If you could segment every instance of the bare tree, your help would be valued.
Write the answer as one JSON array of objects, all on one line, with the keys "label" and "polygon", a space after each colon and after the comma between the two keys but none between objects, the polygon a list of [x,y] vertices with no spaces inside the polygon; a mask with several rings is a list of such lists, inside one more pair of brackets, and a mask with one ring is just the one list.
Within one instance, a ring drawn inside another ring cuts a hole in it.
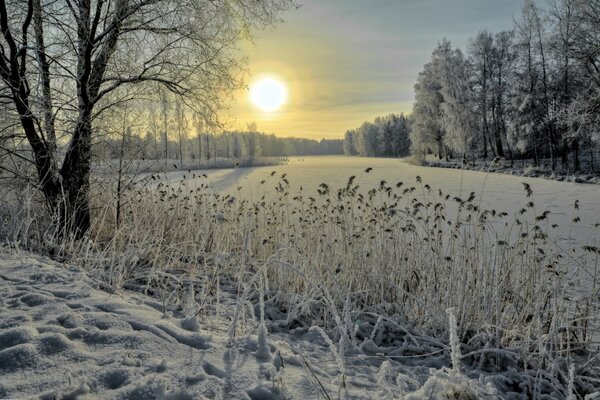
[{"label": "bare tree", "polygon": [[481,120],[481,133],[482,137],[481,141],[483,158],[487,160],[488,152],[488,143],[494,154],[497,152],[503,157],[503,152],[501,144],[496,150],[492,144],[490,132],[490,117],[489,113],[490,105],[490,89],[492,77],[493,47],[493,37],[491,33],[487,31],[481,31],[469,44],[469,53],[471,62],[475,76],[475,86],[478,103],[479,113]]},{"label": "bare tree", "polygon": [[[117,102],[124,101],[123,88],[135,84],[153,93],[159,84],[176,95],[191,100],[207,113],[215,115],[225,94],[240,85],[235,73],[239,66],[239,56],[235,48],[237,40],[256,27],[275,22],[278,13],[291,6],[291,0],[239,0],[234,2],[206,0],[58,0],[44,3],[40,0],[0,0],[0,78],[8,89],[8,95],[19,117],[23,133],[31,148],[40,186],[50,208],[60,216],[61,226],[68,232],[81,236],[90,228],[89,190],[93,123],[95,116]],[[57,149],[62,143],[57,137],[60,129],[68,139],[62,160]],[[56,124],[57,115],[63,115],[70,123]],[[59,107],[54,101],[56,92],[65,101]]]},{"label": "bare tree", "polygon": [[[576,36],[576,45],[574,49],[575,57],[584,67],[586,73],[585,77],[592,83],[596,92],[600,92],[600,0],[575,0],[575,9],[580,19],[580,24]],[[593,106],[598,109],[598,102]]]},{"label": "bare tree", "polygon": [[[552,30],[550,45],[551,56],[553,56],[556,72],[554,89],[556,100],[554,104],[555,111],[558,116],[565,110],[570,109],[576,93],[581,91],[580,79],[582,75],[574,58],[577,40],[580,35],[581,19],[580,13],[576,6],[577,0],[551,0],[549,14]],[[572,131],[562,118],[557,118],[557,137],[561,142],[560,152],[563,165],[567,164],[569,143],[575,152],[574,169],[579,170],[578,146],[579,148],[578,135],[571,136]]]},{"label": "bare tree", "polygon": [[254,162],[256,155],[256,142],[255,138],[257,130],[257,125],[254,121],[247,124],[248,133],[247,138],[247,158],[250,163]]},{"label": "bare tree", "polygon": [[156,113],[156,109],[153,105],[148,114],[148,129],[146,134],[150,136],[149,138],[152,142],[152,157],[158,161],[160,156],[159,151],[159,143],[158,138],[159,124],[158,119]]},{"label": "bare tree", "polygon": [[202,134],[203,126],[202,119],[197,113],[193,113],[193,124],[195,128],[196,133],[196,137],[198,148],[198,160],[201,161],[202,159]]},{"label": "bare tree", "polygon": [[494,130],[499,155],[503,155],[502,144],[503,140],[506,144],[512,166],[514,157],[511,144],[507,136],[507,110],[509,107],[509,83],[512,76],[512,72],[515,56],[513,45],[514,31],[503,31],[495,35],[495,40],[493,58],[493,73],[492,92],[493,96],[492,103],[492,114]]},{"label": "bare tree", "polygon": [[161,92],[160,96],[161,100],[161,115],[163,128],[162,132],[164,143],[164,161],[166,165],[169,156],[168,149],[169,133],[169,104],[165,93]]}]

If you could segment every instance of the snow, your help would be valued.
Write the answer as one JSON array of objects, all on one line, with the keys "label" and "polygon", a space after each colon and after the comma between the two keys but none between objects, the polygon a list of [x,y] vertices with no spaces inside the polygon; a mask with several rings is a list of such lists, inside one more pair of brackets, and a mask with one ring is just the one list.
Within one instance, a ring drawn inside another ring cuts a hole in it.
[{"label": "snow", "polygon": [[[495,173],[411,165],[403,159],[336,156],[314,156],[309,157],[290,157],[287,165],[223,170],[184,171],[169,173],[166,178],[171,184],[184,181],[189,188],[210,184],[216,192],[233,194],[237,197],[256,200],[275,193],[274,187],[284,173],[290,184],[290,194],[296,194],[301,190],[306,194],[315,196],[320,183],[327,183],[334,189],[345,186],[350,176],[356,176],[356,181],[364,191],[378,187],[382,179],[393,185],[402,181],[406,187],[415,186],[418,190],[416,196],[423,190],[416,181],[417,176],[422,177],[423,184],[429,184],[434,191],[441,190],[446,194],[467,198],[472,191],[481,202],[481,207],[516,214],[527,202],[522,182],[531,185],[537,214],[549,210],[548,224],[557,224],[558,238],[561,244],[599,246],[600,242],[595,225],[600,223],[600,185],[565,182]],[[581,208],[575,212],[573,205],[577,199]],[[577,215],[581,221],[574,226],[572,220]],[[371,172],[365,173],[366,168],[372,168]],[[208,178],[201,178],[204,173]]]},{"label": "snow", "polygon": [[[441,353],[421,357],[418,363],[397,361],[393,358],[349,348],[343,355],[345,374],[341,377],[337,361],[332,359],[330,345],[318,333],[303,329],[269,334],[269,322],[245,321],[234,341],[229,341],[228,326],[234,313],[235,299],[224,293],[220,321],[192,320],[174,308],[165,315],[160,304],[150,296],[131,291],[110,294],[99,289],[99,285],[78,267],[59,264],[47,259],[20,252],[0,249],[0,398],[38,397],[44,399],[82,399],[86,398],[127,399],[316,399],[328,396],[334,399],[344,386],[349,398],[443,398],[493,398],[493,390],[478,381],[450,371],[448,356]],[[396,351],[407,346],[396,340]],[[429,340],[411,337],[410,341]]]},{"label": "snow", "polygon": [[[484,361],[485,350],[426,336],[402,325],[403,317],[385,318],[375,314],[353,319],[347,306],[336,318],[335,331],[291,323],[285,312],[274,308],[261,281],[260,304],[248,304],[249,292],[238,296],[226,276],[219,277],[216,307],[199,314],[197,304],[203,283],[187,276],[181,288],[181,304],[165,306],[163,299],[143,293],[143,286],[129,281],[126,290],[108,293],[105,286],[76,265],[65,265],[27,253],[0,248],[0,398],[82,399],[86,398],[129,399],[317,399],[321,398],[388,399],[525,399],[524,393],[534,382],[546,396],[554,390],[551,379],[537,379],[535,365],[523,370],[522,361],[508,349],[489,349],[495,356],[504,360],[502,370],[484,370],[472,364],[476,354]],[[285,173],[292,190],[314,195],[319,184],[325,182],[334,188],[343,186],[353,174],[363,191],[379,186],[381,180],[418,187],[416,194],[427,196],[422,184],[415,182],[418,175],[436,190],[467,198],[472,191],[481,197],[481,206],[516,213],[526,201],[523,182],[531,185],[538,215],[549,209],[549,223],[560,223],[560,240],[574,245],[599,245],[594,224],[600,222],[600,187],[470,171],[417,167],[396,159],[329,157],[298,157],[283,166],[211,171],[202,179],[202,171],[169,173],[165,179],[190,186],[209,183],[215,191],[235,193],[235,197],[257,200],[266,195]],[[564,399],[574,387],[583,386],[579,368],[553,396]],[[587,392],[599,390],[597,367],[585,382]],[[579,200],[580,209],[573,209],[574,200]],[[582,221],[576,225],[572,222],[574,215]],[[575,361],[578,369],[584,358]],[[214,217],[224,223],[224,215]],[[255,287],[247,284],[245,292]]]}]

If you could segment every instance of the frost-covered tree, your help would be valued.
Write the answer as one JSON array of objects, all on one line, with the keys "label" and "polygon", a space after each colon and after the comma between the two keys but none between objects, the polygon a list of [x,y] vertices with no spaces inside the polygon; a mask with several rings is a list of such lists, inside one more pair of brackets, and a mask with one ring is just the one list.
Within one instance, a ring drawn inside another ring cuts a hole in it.
[{"label": "frost-covered tree", "polygon": [[475,38],[470,41],[468,48],[469,59],[472,66],[475,96],[477,100],[477,113],[479,117],[479,127],[480,131],[479,144],[484,159],[488,158],[488,145],[494,153],[504,154],[501,146],[497,149],[493,146],[491,141],[490,116],[491,90],[493,54],[493,37],[491,33],[487,31],[482,31],[477,34]]},{"label": "frost-covered tree", "polygon": [[545,16],[538,6],[531,0],[526,0],[523,11],[523,21],[531,25],[534,33],[534,40],[540,73],[541,92],[540,95],[541,101],[539,114],[542,125],[541,127],[544,135],[549,144],[552,169],[554,170],[556,166],[556,159],[558,147],[558,141],[556,131],[556,113],[552,113],[551,82],[548,48],[548,35],[547,28],[545,24]]},{"label": "frost-covered tree", "polygon": [[404,114],[396,115],[395,113],[388,116],[387,122],[393,132],[391,144],[391,156],[402,157],[409,155],[410,150],[410,127],[409,118]]},{"label": "frost-covered tree", "polygon": [[344,136],[343,147],[345,155],[375,156],[396,157],[408,156],[410,148],[410,141],[409,136],[410,132],[408,116],[402,114],[391,114],[378,117],[372,122],[365,122],[358,128],[347,131]]},{"label": "frost-covered tree", "polygon": [[150,156],[158,161],[160,156],[159,145],[159,135],[160,127],[157,112],[157,108],[155,104],[150,104],[149,106],[147,120],[148,120],[148,124],[146,136],[147,148],[147,152]]},{"label": "frost-covered tree", "polygon": [[379,128],[373,123],[365,121],[356,131],[356,147],[358,154],[365,156],[374,156],[378,155],[378,148]]},{"label": "frost-covered tree", "polygon": [[[247,125],[248,130],[244,137],[242,149],[242,157],[248,161],[252,162],[260,156],[260,147],[259,142],[257,139],[257,126],[255,122],[252,122]],[[216,157],[216,151],[215,154]]]},{"label": "frost-covered tree", "polygon": [[441,105],[442,116],[441,121],[445,132],[444,141],[445,145],[452,150],[459,152],[465,156],[474,150],[474,142],[477,132],[477,114],[475,113],[476,101],[470,78],[471,70],[468,63],[460,49],[452,49],[448,46],[438,48],[439,54],[439,60],[437,64],[441,87],[441,94],[443,98]]},{"label": "frost-covered tree", "polygon": [[543,95],[542,70],[538,54],[538,33],[536,28],[537,20],[537,9],[534,4],[528,1],[524,5],[521,19],[516,22],[516,35],[515,44],[516,54],[515,69],[511,89],[511,97],[512,119],[509,132],[510,140],[514,142],[521,153],[530,153],[537,165],[541,156],[541,146],[544,140],[544,127],[547,122],[545,117]]},{"label": "frost-covered tree", "polygon": [[444,100],[442,92],[442,82],[439,73],[442,60],[441,56],[450,49],[450,44],[445,38],[439,45],[432,55],[432,60],[424,66],[423,72],[419,73],[415,87],[415,103],[413,108],[411,138],[413,152],[423,154],[429,151],[435,151],[440,159],[447,155],[444,142],[446,132],[444,130],[442,118],[442,104]]},{"label": "frost-covered tree", "polygon": [[[82,0],[78,1],[62,0],[43,2],[39,0],[0,0],[0,77],[12,109],[18,114],[22,132],[31,149],[40,187],[52,212],[59,215],[62,228],[81,237],[90,227],[90,212],[89,193],[94,122],[97,115],[115,104],[140,95],[156,93],[157,84],[180,97],[184,96],[200,104],[207,113],[215,113],[227,93],[240,85],[237,76],[240,59],[236,47],[237,41],[253,29],[277,21],[277,14],[291,6],[291,0],[247,0],[225,1],[197,0]],[[126,90],[135,85],[135,93]],[[57,150],[64,145],[64,151]]]},{"label": "frost-covered tree", "polygon": [[443,40],[433,52],[430,63],[426,64],[424,69],[420,74],[415,89],[416,100],[413,110],[411,130],[410,135],[414,153],[425,154],[437,148],[438,157],[449,156],[450,152],[456,151],[464,155],[473,151],[478,125],[476,110],[478,103],[473,87],[471,67],[460,49],[453,49],[449,41]]},{"label": "frost-covered tree", "polygon": [[[570,28],[569,35],[573,34],[574,38],[563,37],[563,52],[569,52],[569,58],[573,57],[574,63],[569,70],[571,101],[565,111],[569,127],[566,131],[567,141],[571,141],[572,150],[574,154],[574,168],[579,169],[579,156],[581,147],[587,147],[593,164],[594,152],[598,149],[600,125],[600,13],[600,0],[564,0],[558,12],[563,32]],[[569,82],[566,78],[566,71],[564,71],[565,83]],[[577,71],[574,77],[573,68]],[[562,33],[561,37],[567,35]]]},{"label": "frost-covered tree", "polygon": [[179,149],[178,153],[179,157],[180,165],[183,165],[183,160],[185,156],[185,151],[187,142],[188,132],[188,121],[186,115],[186,111],[182,102],[178,100],[175,105],[175,117],[177,136],[178,145]]},{"label": "frost-covered tree", "polygon": [[549,24],[550,33],[549,40],[550,56],[554,67],[552,72],[553,111],[557,116],[556,135],[563,164],[567,163],[567,155],[570,147],[574,152],[574,169],[579,170],[579,151],[580,135],[574,133],[569,122],[570,118],[562,118],[565,112],[570,115],[572,110],[579,109],[579,104],[572,107],[578,93],[585,92],[582,67],[575,57],[578,39],[581,35],[582,19],[581,11],[577,6],[577,0],[550,0],[549,5]]},{"label": "frost-covered tree", "polygon": [[576,32],[574,55],[576,59],[584,69],[586,81],[593,85],[594,92],[600,91],[600,14],[600,0],[575,0],[574,5],[580,24]]},{"label": "frost-covered tree", "polygon": [[504,31],[496,34],[494,38],[494,42],[492,62],[491,96],[491,109],[493,136],[495,137],[497,149],[502,149],[502,143],[505,143],[512,163],[514,158],[513,145],[508,139],[508,124],[507,119],[509,115],[510,99],[510,86],[513,75],[514,62],[516,57],[513,45],[514,35],[514,31]]},{"label": "frost-covered tree", "polygon": [[417,78],[410,136],[413,153],[423,154],[434,152],[442,157],[449,148],[462,157],[470,151],[474,157],[489,159],[489,155],[514,158],[531,158],[536,165],[549,158],[553,169],[557,168],[557,159],[562,158],[563,168],[571,168],[567,162],[571,154],[573,159],[572,170],[581,168],[580,156],[586,152],[592,161],[597,148],[598,122],[600,109],[600,0],[549,0],[545,9],[532,0],[525,0],[520,17],[514,21],[514,29],[495,34],[486,31],[480,32],[469,42],[466,61],[461,57],[461,53],[444,39],[434,51],[431,60]]},{"label": "frost-covered tree", "polygon": [[349,156],[353,156],[357,154],[357,151],[355,145],[355,141],[356,131],[354,130],[347,130],[344,136],[344,141],[343,146],[344,154]]},{"label": "frost-covered tree", "polygon": [[377,125],[379,131],[377,141],[377,155],[381,156],[390,157],[406,156],[408,154],[409,146],[409,136],[407,120],[404,114],[391,114],[378,117],[374,120],[374,125]]}]

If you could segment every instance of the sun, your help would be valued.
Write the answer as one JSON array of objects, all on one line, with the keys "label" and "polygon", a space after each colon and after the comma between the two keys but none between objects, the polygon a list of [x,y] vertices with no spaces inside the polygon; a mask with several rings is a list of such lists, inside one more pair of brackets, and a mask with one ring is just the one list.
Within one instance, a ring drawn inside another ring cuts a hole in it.
[{"label": "sun", "polygon": [[287,89],[285,84],[279,80],[270,77],[268,78],[262,78],[250,86],[250,100],[254,106],[265,112],[272,112],[277,110],[284,104],[287,99]]}]

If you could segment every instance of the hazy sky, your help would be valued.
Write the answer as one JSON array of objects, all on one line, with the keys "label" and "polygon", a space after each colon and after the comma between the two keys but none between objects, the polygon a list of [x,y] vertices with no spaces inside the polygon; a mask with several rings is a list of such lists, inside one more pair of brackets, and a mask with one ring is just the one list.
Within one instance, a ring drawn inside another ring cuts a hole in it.
[{"label": "hazy sky", "polygon": [[377,116],[393,112],[410,112],[413,100],[413,87],[418,73],[429,58],[438,41],[446,37],[455,45],[464,49],[469,38],[481,30],[497,31],[511,28],[513,17],[519,15],[523,0],[300,0],[302,7],[284,14],[285,22],[272,29],[257,33],[253,44],[247,43],[242,46],[249,59],[248,84],[263,76],[276,76],[288,86],[289,99],[281,109],[272,113],[261,112],[249,102],[247,92],[239,93],[231,111],[238,125],[243,126],[248,122],[255,121],[259,131],[285,136],[339,138],[345,131]]}]

